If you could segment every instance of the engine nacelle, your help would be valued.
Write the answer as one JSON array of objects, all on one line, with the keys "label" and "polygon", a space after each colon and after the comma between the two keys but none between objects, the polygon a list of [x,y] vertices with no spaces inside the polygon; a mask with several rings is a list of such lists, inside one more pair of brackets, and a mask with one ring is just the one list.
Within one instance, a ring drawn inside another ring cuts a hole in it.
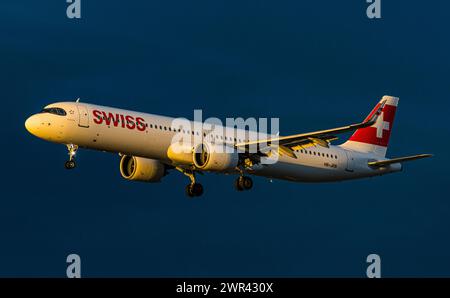
[{"label": "engine nacelle", "polygon": [[152,182],[159,182],[166,173],[165,165],[160,162],[156,160],[139,157],[123,155],[120,161],[120,172],[123,178],[133,181]]},{"label": "engine nacelle", "polygon": [[186,144],[174,143],[168,148],[167,155],[170,160],[176,164],[188,165],[192,165],[193,163],[193,156],[194,146],[190,144]]},{"label": "engine nacelle", "polygon": [[233,152],[226,152],[226,148],[224,145],[208,144],[199,144],[196,148],[193,153],[193,162],[196,168],[206,171],[234,171],[239,162],[239,155],[237,151],[233,149]]}]

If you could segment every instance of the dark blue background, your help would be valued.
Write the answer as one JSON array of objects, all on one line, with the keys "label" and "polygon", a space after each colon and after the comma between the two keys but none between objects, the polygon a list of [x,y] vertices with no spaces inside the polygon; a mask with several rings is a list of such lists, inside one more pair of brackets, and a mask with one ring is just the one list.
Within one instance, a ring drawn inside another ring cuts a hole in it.
[{"label": "dark blue background", "polygon": [[[7,0],[0,4],[0,65],[1,123],[0,276],[65,276],[67,255],[75,252],[82,257],[82,276],[365,276],[367,254],[378,253],[382,258],[382,276],[450,276],[448,145],[450,43],[449,36],[448,1],[382,1],[382,20],[370,20],[365,16],[366,1],[264,1],[260,0],[124,1],[82,1],[82,20],[68,20],[65,1]],[[435,158],[406,164],[404,172],[377,178],[331,184],[300,184],[256,178],[254,191],[238,193],[232,187],[234,177],[210,174],[200,178],[206,189],[204,197],[192,200],[185,197],[184,187],[188,179],[175,171],[158,184],[131,183],[121,178],[118,169],[119,156],[93,151],[79,151],[77,170],[67,171],[62,167],[67,155],[64,146],[47,143],[28,134],[23,125],[26,118],[51,102],[81,97],[82,101],[174,116],[193,117],[193,109],[202,108],[206,117],[280,117],[282,134],[298,133],[360,121],[384,94],[399,96],[401,100],[388,155],[392,157],[425,152],[435,154]]]}]

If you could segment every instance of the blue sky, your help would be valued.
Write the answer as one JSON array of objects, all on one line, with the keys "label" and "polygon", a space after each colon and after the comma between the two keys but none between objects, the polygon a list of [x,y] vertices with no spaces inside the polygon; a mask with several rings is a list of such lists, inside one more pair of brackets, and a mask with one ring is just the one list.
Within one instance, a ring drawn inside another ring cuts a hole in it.
[{"label": "blue sky", "polygon": [[[450,52],[448,2],[382,1],[382,20],[370,20],[365,16],[366,1],[132,1],[82,1],[82,20],[70,20],[65,16],[66,1],[6,0],[0,4],[0,79],[3,123],[0,127],[2,157],[0,215],[0,276],[65,276],[67,255],[75,252],[82,257],[82,276],[365,276],[367,254],[377,253],[381,256],[383,276],[450,276],[450,205],[446,188],[448,184],[448,128]],[[400,101],[388,154],[392,157],[420,153],[435,153],[434,158],[406,164],[402,173],[364,180],[326,184],[300,184],[256,178],[252,192],[237,193],[233,188],[234,177],[210,174],[200,177],[206,193],[201,199],[190,200],[183,194],[187,178],[174,171],[159,184],[132,183],[120,178],[117,155],[81,150],[76,171],[64,171],[65,147],[47,143],[28,134],[23,125],[26,118],[51,102],[81,97],[82,101],[166,115],[193,118],[193,109],[202,109],[205,117],[280,117],[281,134],[299,133],[360,121],[384,94],[399,96]]]}]

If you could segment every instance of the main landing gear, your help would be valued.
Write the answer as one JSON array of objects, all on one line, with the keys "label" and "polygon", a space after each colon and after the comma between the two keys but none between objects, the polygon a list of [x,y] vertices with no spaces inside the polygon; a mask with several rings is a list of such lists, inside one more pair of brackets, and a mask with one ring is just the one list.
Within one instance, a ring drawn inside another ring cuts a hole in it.
[{"label": "main landing gear", "polygon": [[189,177],[191,181],[191,183],[186,186],[186,194],[190,197],[197,197],[202,195],[203,193],[203,187],[200,183],[196,183],[195,174],[195,172],[190,170],[185,170],[178,168],[176,168],[180,171],[185,175]]},{"label": "main landing gear", "polygon": [[240,191],[249,190],[252,188],[253,184],[253,182],[251,178],[247,176],[241,176],[235,180],[235,186],[236,190]]},{"label": "main landing gear", "polygon": [[186,194],[190,197],[201,196],[203,193],[203,188],[202,184],[198,183],[191,183],[186,186]]},{"label": "main landing gear", "polygon": [[76,167],[76,164],[74,158],[75,157],[78,146],[73,144],[68,144],[67,146],[69,158],[69,160],[65,162],[65,168],[68,169],[72,169]]},{"label": "main landing gear", "polygon": [[[176,169],[191,179],[191,183],[187,185],[185,189],[186,191],[187,196],[192,197],[197,197],[202,195],[203,193],[203,187],[200,183],[196,183],[195,171],[191,170],[187,170],[182,168],[177,167]],[[244,176],[242,171],[241,170],[241,175],[235,181],[235,188],[239,191],[250,190],[253,186],[253,182],[251,178],[247,176]]]}]

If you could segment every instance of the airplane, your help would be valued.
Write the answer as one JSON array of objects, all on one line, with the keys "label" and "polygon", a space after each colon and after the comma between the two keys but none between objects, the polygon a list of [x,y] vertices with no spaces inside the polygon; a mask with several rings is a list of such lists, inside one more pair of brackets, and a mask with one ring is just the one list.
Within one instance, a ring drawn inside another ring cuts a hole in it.
[{"label": "airplane", "polygon": [[[216,126],[214,131],[223,131],[224,135],[219,136],[204,130],[203,126],[187,120],[187,127],[173,127],[174,118],[91,104],[78,101],[72,102],[58,102],[47,105],[38,113],[31,116],[25,122],[26,129],[35,136],[48,141],[66,145],[69,157],[65,164],[66,170],[75,168],[75,156],[78,148],[85,148],[120,154],[119,170],[122,177],[131,181],[158,182],[171,171],[176,170],[189,177],[190,182],[186,187],[186,194],[190,197],[202,196],[204,187],[197,181],[197,174],[208,172],[239,175],[235,182],[235,188],[239,191],[249,190],[254,185],[250,175],[300,182],[331,182],[377,176],[402,171],[402,163],[432,156],[430,153],[389,159],[385,157],[398,104],[399,98],[385,95],[362,122],[341,127],[287,136],[260,133],[256,139],[248,137],[249,131],[233,127]],[[187,143],[184,150],[174,150],[181,144],[172,142],[176,134],[200,138],[200,142]],[[330,143],[337,139],[337,134],[353,132],[350,138],[339,146]],[[261,160],[276,156],[275,162],[265,163]],[[221,151],[216,148],[233,149]],[[249,150],[250,146],[254,146],[256,150]]]}]

